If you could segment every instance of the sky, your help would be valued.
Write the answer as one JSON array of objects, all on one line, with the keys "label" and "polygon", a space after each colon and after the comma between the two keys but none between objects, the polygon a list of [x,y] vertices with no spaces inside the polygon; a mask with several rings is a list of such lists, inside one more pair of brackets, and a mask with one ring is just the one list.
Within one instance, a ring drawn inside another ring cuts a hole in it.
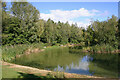
[{"label": "sky", "polygon": [[77,23],[78,27],[84,27],[86,28],[91,22],[92,21],[96,20],[103,21],[108,19],[109,16],[111,18],[112,15],[118,16],[118,2],[30,2],[31,4],[37,8],[40,12],[40,18],[46,20],[50,19],[49,18],[56,22],[60,21],[65,23],[66,22],[68,21],[69,24],[73,24]]},{"label": "sky", "polygon": [[[29,2],[35,7],[36,7],[37,11],[38,9],[40,13],[40,19],[48,20],[49,18],[56,22],[60,21],[66,23],[67,21],[70,25],[73,24],[77,23],[78,27],[82,27],[87,28],[88,25],[91,24],[91,21],[100,20],[98,21],[103,21],[108,19],[108,16],[110,19],[112,15],[118,16],[118,2]],[[88,1],[90,0],[86,0]]]}]

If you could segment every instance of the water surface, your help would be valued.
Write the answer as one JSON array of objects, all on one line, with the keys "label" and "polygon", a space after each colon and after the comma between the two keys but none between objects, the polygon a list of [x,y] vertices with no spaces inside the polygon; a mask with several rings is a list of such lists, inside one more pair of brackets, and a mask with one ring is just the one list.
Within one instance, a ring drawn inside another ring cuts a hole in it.
[{"label": "water surface", "polygon": [[73,49],[66,47],[64,48],[59,47],[55,48],[47,49],[43,52],[37,53],[33,53],[29,55],[24,55],[19,58],[17,58],[11,62],[22,65],[34,67],[41,69],[51,70],[56,71],[64,71],[64,72],[80,74],[85,75],[90,75],[106,77],[112,77],[110,78],[118,77],[118,55],[116,54],[96,54],[86,53],[82,53],[78,50],[80,49]]}]

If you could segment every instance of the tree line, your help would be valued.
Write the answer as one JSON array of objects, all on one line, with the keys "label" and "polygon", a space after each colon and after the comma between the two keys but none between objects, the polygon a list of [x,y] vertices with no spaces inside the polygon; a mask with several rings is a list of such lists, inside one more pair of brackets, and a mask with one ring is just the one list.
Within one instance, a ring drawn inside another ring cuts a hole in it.
[{"label": "tree line", "polygon": [[41,42],[51,44],[49,45],[62,44],[72,43],[75,44],[80,44],[84,46],[91,46],[104,44],[108,44],[116,48],[118,48],[120,39],[120,28],[118,23],[120,22],[117,17],[113,15],[112,17],[104,21],[97,21],[99,20],[94,21],[85,29],[82,27],[78,27],[77,24],[72,24],[71,26],[68,22],[64,23],[59,21],[60,22],[54,22],[53,20],[49,19],[46,21],[42,19],[38,18],[40,17],[40,12],[31,4],[27,2],[12,2],[11,4],[12,6],[9,10],[7,7],[5,2],[2,2],[2,45],[10,45],[19,44],[36,43]]}]

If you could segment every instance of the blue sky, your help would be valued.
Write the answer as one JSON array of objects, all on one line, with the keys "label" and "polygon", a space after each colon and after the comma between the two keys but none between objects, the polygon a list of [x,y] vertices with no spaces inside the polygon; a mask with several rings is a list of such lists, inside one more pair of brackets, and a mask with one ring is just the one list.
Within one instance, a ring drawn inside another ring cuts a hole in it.
[{"label": "blue sky", "polygon": [[40,12],[40,18],[46,20],[48,20],[50,17],[53,21],[57,22],[59,21],[64,22],[64,23],[68,21],[71,25],[73,22],[73,24],[77,23],[79,27],[84,27],[86,28],[91,22],[92,21],[97,20],[101,21],[106,20],[113,15],[118,16],[118,2],[30,2],[31,4],[37,8]]},{"label": "blue sky", "polygon": [[40,12],[40,18],[44,19],[45,20],[49,19],[50,18],[56,22],[61,21],[61,22],[65,22],[67,21],[71,24],[77,23],[80,28],[81,26],[85,27],[90,24],[90,21],[95,20],[101,20],[99,21],[107,20],[107,18],[112,16],[113,15],[118,16],[118,2],[30,2],[31,4],[37,8]]}]

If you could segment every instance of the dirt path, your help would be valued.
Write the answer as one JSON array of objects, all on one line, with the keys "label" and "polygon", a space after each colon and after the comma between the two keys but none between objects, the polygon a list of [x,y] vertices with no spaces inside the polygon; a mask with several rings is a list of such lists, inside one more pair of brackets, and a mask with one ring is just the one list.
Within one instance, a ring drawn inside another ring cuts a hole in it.
[{"label": "dirt path", "polygon": [[[40,76],[45,76],[49,73],[54,74],[58,73],[56,72],[45,70],[35,68],[26,66],[23,66],[19,65],[6,62],[2,62],[2,65],[10,66],[8,67],[11,68],[19,70],[19,72],[29,73],[30,74],[34,74],[38,73],[42,75]],[[64,71],[63,75],[64,73],[65,78],[102,78],[100,77],[93,76],[83,75],[71,73],[65,73]],[[60,73],[62,73],[61,71]]]}]

